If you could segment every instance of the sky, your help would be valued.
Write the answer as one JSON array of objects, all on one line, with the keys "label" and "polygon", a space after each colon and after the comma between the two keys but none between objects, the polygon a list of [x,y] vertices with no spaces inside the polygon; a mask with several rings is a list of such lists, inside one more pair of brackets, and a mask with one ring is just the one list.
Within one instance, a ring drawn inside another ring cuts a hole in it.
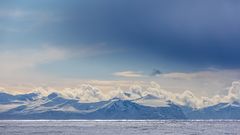
[{"label": "sky", "polygon": [[132,85],[138,84],[144,87],[150,83],[155,82],[168,91],[178,93],[188,90],[193,92],[197,96],[212,96],[218,94],[226,94],[234,81],[240,80],[240,52],[239,54],[240,46],[240,2],[236,0],[219,0],[199,1],[185,0],[181,1],[175,0],[153,0],[149,1],[141,0],[123,0],[119,1],[115,0],[70,0],[66,1],[62,0],[43,0],[39,1],[33,0],[0,0],[0,87],[13,91],[20,91],[27,92],[33,88],[38,87],[51,87],[57,89],[62,89],[68,87],[77,87],[83,84],[89,84],[106,91],[113,91],[120,88],[127,89]]}]

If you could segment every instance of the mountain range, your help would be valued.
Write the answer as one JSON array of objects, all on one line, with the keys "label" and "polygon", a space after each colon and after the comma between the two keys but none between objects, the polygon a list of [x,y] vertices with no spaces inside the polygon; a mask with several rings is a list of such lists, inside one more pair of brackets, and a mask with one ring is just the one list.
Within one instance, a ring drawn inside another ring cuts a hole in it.
[{"label": "mountain range", "polygon": [[202,108],[193,108],[189,106],[185,106],[179,105],[171,101],[166,101],[156,96],[150,94],[136,99],[128,99],[114,98],[104,101],[95,102],[91,103],[87,102],[82,102],[77,99],[72,99],[66,98],[60,94],[55,92],[48,95],[49,96],[44,96],[38,93],[31,93],[27,94],[13,95],[6,93],[1,92],[0,95],[0,119],[240,119],[240,102],[224,103],[220,103],[215,105]]}]

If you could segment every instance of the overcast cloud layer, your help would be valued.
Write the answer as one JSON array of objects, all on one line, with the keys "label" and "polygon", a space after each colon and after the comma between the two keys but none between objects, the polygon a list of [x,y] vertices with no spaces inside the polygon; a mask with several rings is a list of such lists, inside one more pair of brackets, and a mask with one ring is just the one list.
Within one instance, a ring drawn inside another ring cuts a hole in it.
[{"label": "overcast cloud layer", "polygon": [[90,84],[104,91],[110,92],[115,90],[119,87],[126,90],[131,85],[137,83],[142,87],[153,81],[161,85],[161,88],[165,89],[169,92],[178,93],[182,93],[187,90],[192,92],[198,97],[219,95],[227,95],[229,87],[232,82],[240,80],[240,52],[239,54],[240,46],[240,2],[233,0],[213,0],[209,1],[175,0],[160,1],[156,0],[147,1],[143,0],[123,0],[119,1],[113,0],[96,0],[86,1],[72,0],[68,1],[60,0],[43,0],[39,1],[29,0],[2,0],[0,3],[0,86],[10,90],[30,92],[29,91],[36,87],[51,87],[55,89],[63,89],[67,87],[74,87],[84,84]]},{"label": "overcast cloud layer", "polygon": [[[210,1],[193,1],[189,0],[179,1],[175,0],[165,1],[159,1],[155,0],[151,1],[114,1],[107,0],[99,1],[64,1],[54,0],[50,2],[45,0],[39,2],[22,0],[24,1],[1,1],[0,12],[1,26],[1,36],[0,43],[4,46],[9,46],[9,44],[20,44],[24,46],[35,46],[42,42],[53,42],[61,46],[77,48],[83,44],[87,45],[99,43],[105,43],[112,48],[120,47],[132,52],[126,52],[127,56],[150,60],[154,62],[165,61],[176,62],[180,61],[191,66],[205,68],[211,66],[222,68],[239,68],[240,64],[238,60],[240,54],[238,53],[240,40],[238,35],[240,34],[240,19],[239,15],[240,11],[240,3],[237,1],[214,0]],[[27,41],[24,37],[28,37]]]}]

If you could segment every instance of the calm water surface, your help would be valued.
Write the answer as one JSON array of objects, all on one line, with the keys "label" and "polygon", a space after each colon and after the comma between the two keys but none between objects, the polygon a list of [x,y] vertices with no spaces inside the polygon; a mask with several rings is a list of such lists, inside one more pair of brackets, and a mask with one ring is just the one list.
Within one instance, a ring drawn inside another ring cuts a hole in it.
[{"label": "calm water surface", "polygon": [[38,121],[21,121],[15,120],[17,121],[0,121],[0,135],[162,135],[202,135],[200,134],[207,135],[240,135],[240,121],[180,121],[174,121],[170,120],[164,121],[81,121],[77,120],[69,121],[50,121],[46,120]]}]

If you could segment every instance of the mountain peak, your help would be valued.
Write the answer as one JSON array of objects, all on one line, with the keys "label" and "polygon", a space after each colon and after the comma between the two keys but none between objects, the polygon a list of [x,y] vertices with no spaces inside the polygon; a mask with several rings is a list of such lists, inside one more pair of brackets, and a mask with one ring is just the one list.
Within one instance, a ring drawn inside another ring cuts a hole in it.
[{"label": "mountain peak", "polygon": [[52,93],[47,96],[49,98],[47,99],[52,99],[60,96],[60,94],[55,92]]}]

